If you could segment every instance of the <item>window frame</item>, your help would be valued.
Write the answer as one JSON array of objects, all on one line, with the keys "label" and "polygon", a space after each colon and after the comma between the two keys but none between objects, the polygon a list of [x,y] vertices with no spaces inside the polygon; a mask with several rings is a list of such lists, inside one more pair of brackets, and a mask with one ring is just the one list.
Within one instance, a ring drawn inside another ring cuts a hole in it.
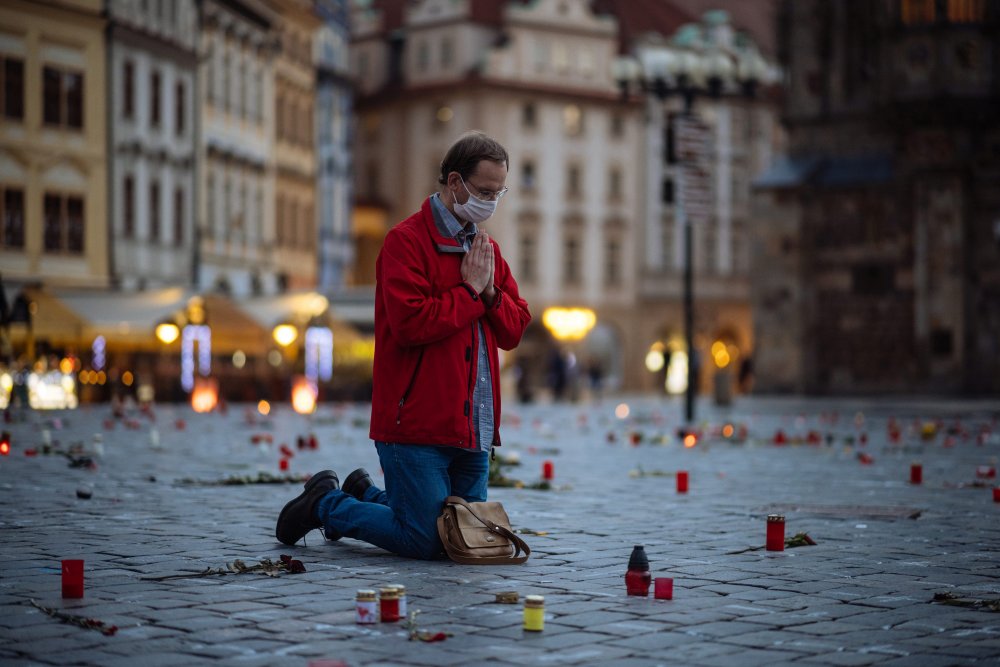
[{"label": "window frame", "polygon": [[566,181],[565,188],[566,196],[571,197],[579,197],[583,196],[583,185],[584,177],[581,164],[577,162],[569,162],[566,166]]},{"label": "window frame", "polygon": [[518,241],[519,269],[517,278],[522,284],[531,285],[537,283],[538,273],[537,271],[538,267],[537,256],[538,252],[537,233],[537,229],[525,229],[521,230]]},{"label": "window frame", "polygon": [[581,262],[582,243],[580,236],[575,233],[570,233],[563,237],[562,252],[562,281],[565,287],[579,287],[582,281]]},{"label": "window frame", "polygon": [[536,103],[528,101],[522,105],[521,118],[522,127],[530,129],[535,129],[538,125],[538,115]]},{"label": "window frame", "polygon": [[123,71],[122,76],[123,80],[122,99],[122,118],[129,120],[134,120],[135,116],[135,63],[130,59],[123,61]]},{"label": "window frame", "polygon": [[162,124],[162,112],[161,108],[162,104],[162,75],[159,69],[154,69],[150,74],[150,127],[155,128],[160,128]]},{"label": "window frame", "polygon": [[618,288],[622,286],[622,245],[618,239],[606,239],[604,246],[604,285],[608,288]]},{"label": "window frame", "polygon": [[186,91],[187,87],[183,80],[178,80],[175,84],[175,94],[174,98],[175,104],[175,135],[181,137],[185,135],[186,131],[186,117],[187,95]]},{"label": "window frame", "polygon": [[[44,190],[42,194],[43,204],[42,208],[43,224],[42,252],[46,255],[83,256],[86,251],[86,197],[84,192],[68,190]],[[49,234],[46,206],[50,197],[59,201],[58,225],[59,247],[55,248],[49,247],[47,235]],[[78,200],[80,204],[81,221],[80,228],[80,248],[76,249],[70,247],[71,233],[69,210],[71,200]]]},{"label": "window frame", "polygon": [[[5,251],[13,251],[24,250],[25,246],[25,233],[26,229],[25,220],[25,189],[24,184],[8,183],[0,184],[0,250]],[[8,243],[7,233],[8,199],[8,194],[16,193],[20,195],[20,241],[19,245],[12,245]]]},{"label": "window frame", "polygon": [[185,203],[184,189],[180,186],[176,186],[174,190],[174,195],[173,210],[174,214],[173,227],[173,243],[174,247],[183,247],[185,234],[184,235]]},{"label": "window frame", "polygon": [[536,164],[535,160],[530,158],[521,160],[520,171],[520,186],[524,192],[535,192],[537,187],[537,180],[538,180]]},{"label": "window frame", "polygon": [[[2,117],[7,121],[24,122],[24,103],[26,84],[24,76],[25,64],[24,59],[10,54],[0,53],[0,89],[0,109],[2,109]],[[17,101],[19,112],[15,114],[10,113],[11,98],[8,88],[10,84],[7,68],[9,63],[16,63],[20,65],[20,88],[17,93]]]},{"label": "window frame", "polygon": [[624,200],[624,170],[619,164],[611,164],[608,168],[608,200],[613,203],[618,203]]},{"label": "window frame", "polygon": [[130,239],[134,239],[135,235],[135,179],[132,174],[128,174],[123,177],[122,188],[123,206],[122,232],[124,237]]},{"label": "window frame", "polygon": [[153,245],[159,244],[161,240],[162,230],[162,196],[160,183],[158,179],[152,177],[149,184],[149,219],[150,223],[148,233],[148,241]]},{"label": "window frame", "polygon": [[[59,129],[64,131],[83,132],[86,120],[84,112],[86,80],[84,69],[73,68],[42,62],[42,126],[52,129]],[[71,106],[70,101],[71,92],[68,86],[67,80],[70,76],[79,78],[79,124],[71,124],[70,119]],[[52,92],[47,90],[46,77],[50,72],[55,76],[58,86],[56,103],[58,107],[56,111],[57,118],[53,119],[48,117],[48,95]]]},{"label": "window frame", "polygon": [[[562,123],[564,135],[571,138],[578,138],[583,136],[585,132],[585,113],[583,107],[573,101],[563,106],[562,115]],[[575,113],[576,118],[572,118]]]}]

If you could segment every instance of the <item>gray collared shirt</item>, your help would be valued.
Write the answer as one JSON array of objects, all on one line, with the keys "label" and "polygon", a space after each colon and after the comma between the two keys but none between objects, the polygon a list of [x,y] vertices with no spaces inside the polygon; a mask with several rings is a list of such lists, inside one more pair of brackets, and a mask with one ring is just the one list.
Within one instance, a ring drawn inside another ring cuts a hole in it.
[{"label": "gray collared shirt", "polygon": [[[478,351],[477,362],[473,377],[475,384],[473,395],[472,418],[477,428],[477,435],[480,449],[487,452],[491,450],[493,438],[495,419],[493,405],[492,381],[482,322],[480,319],[477,323],[478,341]],[[436,192],[430,198],[436,225],[443,236],[449,236],[459,241],[462,246],[461,252],[468,252],[479,228],[471,221],[465,229],[453,215],[441,202]]]}]

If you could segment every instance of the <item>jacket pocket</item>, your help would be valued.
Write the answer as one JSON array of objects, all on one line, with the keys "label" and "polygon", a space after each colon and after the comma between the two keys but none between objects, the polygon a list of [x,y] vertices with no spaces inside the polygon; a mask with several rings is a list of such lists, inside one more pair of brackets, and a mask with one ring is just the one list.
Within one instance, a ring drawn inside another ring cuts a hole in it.
[{"label": "jacket pocket", "polygon": [[401,422],[403,407],[412,389],[421,366],[424,355],[425,349],[423,346],[420,350],[417,362],[412,373],[409,381],[399,401],[396,420],[398,426]]}]

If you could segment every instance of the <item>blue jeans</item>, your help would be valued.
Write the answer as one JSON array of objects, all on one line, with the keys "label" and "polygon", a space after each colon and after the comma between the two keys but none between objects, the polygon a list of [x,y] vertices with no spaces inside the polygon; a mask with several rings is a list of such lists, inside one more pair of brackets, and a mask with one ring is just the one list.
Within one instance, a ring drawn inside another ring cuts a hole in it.
[{"label": "blue jeans", "polygon": [[371,485],[365,492],[363,502],[337,489],[329,492],[319,501],[317,513],[326,531],[361,540],[402,556],[424,559],[439,557],[443,549],[438,536],[436,522],[447,496],[457,495],[470,502],[486,501],[489,464],[489,452],[444,446],[381,443],[375,442],[385,479],[385,491]]}]

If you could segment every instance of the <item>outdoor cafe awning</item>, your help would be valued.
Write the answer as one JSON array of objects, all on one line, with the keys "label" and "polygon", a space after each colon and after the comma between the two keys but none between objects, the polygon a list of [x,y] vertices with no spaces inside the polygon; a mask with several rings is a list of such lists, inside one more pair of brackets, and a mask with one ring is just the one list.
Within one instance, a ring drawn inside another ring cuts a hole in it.
[{"label": "outdoor cafe awning", "polygon": [[182,326],[187,322],[187,314],[194,299],[200,299],[207,323],[212,328],[213,350],[222,353],[242,350],[248,354],[264,354],[269,346],[270,330],[263,327],[231,298],[217,294],[198,294],[185,288],[176,287],[136,292],[31,289],[24,292],[32,304],[32,332],[36,339],[44,339],[57,346],[88,347],[97,336],[103,336],[107,345],[130,349],[161,350],[164,346],[155,337],[156,326],[167,320]]},{"label": "outdoor cafe awning", "polygon": [[879,185],[890,181],[893,177],[892,156],[879,153],[862,155],[846,156],[824,156],[816,155],[794,156],[781,156],[762,174],[753,183],[754,188],[775,190],[794,188],[808,185],[831,188]]},{"label": "outdoor cafe awning", "polygon": [[812,177],[822,165],[822,159],[818,156],[790,156],[782,155],[753,182],[753,187],[763,189],[781,189],[798,187],[808,183]]},{"label": "outdoor cafe awning", "polygon": [[87,345],[100,335],[109,343],[130,346],[141,346],[154,340],[153,333],[156,324],[184,306],[190,294],[181,287],[132,293],[125,293],[101,291],[25,289],[25,296],[32,304],[32,332],[37,339],[45,339],[57,345]]},{"label": "outdoor cafe awning", "polygon": [[328,327],[334,333],[334,340],[342,343],[358,339],[359,335],[355,328],[336,316],[332,310],[326,297],[316,291],[307,291],[279,295],[248,298],[240,302],[241,306],[269,336],[276,325],[283,324],[291,324],[302,330],[311,325]]}]

